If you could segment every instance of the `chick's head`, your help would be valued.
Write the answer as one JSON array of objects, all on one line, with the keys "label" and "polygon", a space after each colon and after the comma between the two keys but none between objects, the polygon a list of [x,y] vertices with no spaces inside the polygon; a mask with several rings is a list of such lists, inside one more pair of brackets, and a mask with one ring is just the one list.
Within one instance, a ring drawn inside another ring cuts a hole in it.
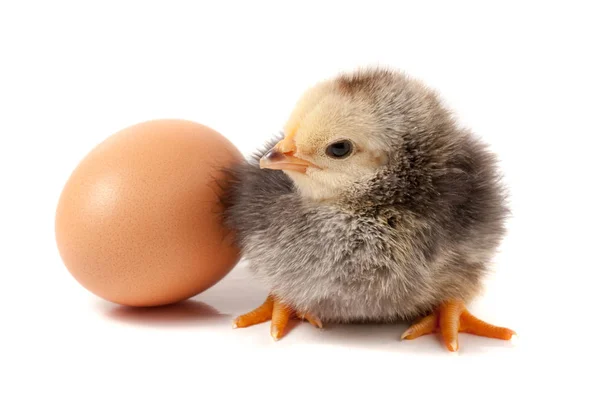
[{"label": "chick's head", "polygon": [[369,69],[351,74],[344,74],[318,84],[306,91],[297,103],[284,127],[284,138],[260,159],[261,168],[283,170],[291,179],[302,196],[317,200],[334,199],[354,186],[372,179],[382,167],[398,162],[399,149],[410,134],[437,119],[431,114],[439,108],[434,95],[420,84],[407,78],[403,74],[379,69]]}]

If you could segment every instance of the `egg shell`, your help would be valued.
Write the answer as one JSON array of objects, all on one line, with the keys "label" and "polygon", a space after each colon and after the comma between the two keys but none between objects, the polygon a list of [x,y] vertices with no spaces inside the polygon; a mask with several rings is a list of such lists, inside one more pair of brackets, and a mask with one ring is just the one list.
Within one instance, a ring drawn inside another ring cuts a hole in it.
[{"label": "egg shell", "polygon": [[227,275],[239,260],[239,249],[234,245],[233,234],[224,227],[219,199],[224,181],[223,169],[243,160],[241,153],[223,136],[214,130],[198,123],[182,120],[153,120],[131,126],[111,136],[92,150],[78,165],[64,186],[57,206],[55,224],[56,240],[60,255],[68,270],[81,285],[98,296],[115,303],[132,306],[155,306],[175,303],[203,292]]}]

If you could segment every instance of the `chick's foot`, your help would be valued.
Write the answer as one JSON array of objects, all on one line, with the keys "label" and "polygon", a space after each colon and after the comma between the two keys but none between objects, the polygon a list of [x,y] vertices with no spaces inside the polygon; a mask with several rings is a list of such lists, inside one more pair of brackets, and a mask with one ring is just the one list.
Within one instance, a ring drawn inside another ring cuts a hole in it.
[{"label": "chick's foot", "polygon": [[425,317],[408,328],[404,333],[401,338],[411,340],[430,333],[440,332],[444,343],[448,350],[453,352],[458,350],[458,333],[463,332],[485,337],[509,340],[515,335],[515,332],[507,328],[492,325],[481,320],[472,315],[466,308],[463,302],[458,300],[450,300],[442,304],[438,311]]},{"label": "chick's foot", "polygon": [[247,313],[236,318],[233,323],[233,328],[241,328],[265,322],[271,319],[271,335],[275,341],[283,337],[285,329],[288,323],[291,318],[297,318],[301,320],[306,320],[315,327],[322,328],[322,324],[320,320],[309,313],[303,313],[297,312],[292,308],[286,305],[270,294],[263,304],[254,310]]}]

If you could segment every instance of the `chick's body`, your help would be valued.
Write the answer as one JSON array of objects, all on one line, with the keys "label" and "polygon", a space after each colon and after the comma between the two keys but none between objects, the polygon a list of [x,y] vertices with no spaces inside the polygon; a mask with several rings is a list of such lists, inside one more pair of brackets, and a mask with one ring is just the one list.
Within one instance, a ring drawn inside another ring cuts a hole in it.
[{"label": "chick's body", "polygon": [[[287,169],[284,161],[278,169],[261,168],[261,160],[278,158],[264,151],[232,171],[232,183],[226,201],[226,222],[236,231],[240,246],[251,270],[270,290],[272,295],[296,311],[309,313],[325,322],[388,322],[413,319],[433,312],[447,299],[470,300],[481,289],[482,279],[504,233],[504,221],[507,211],[493,154],[469,131],[459,128],[433,92],[420,83],[394,71],[373,69],[339,76],[314,87],[301,98],[286,127],[284,145],[272,143],[267,146],[282,149],[282,153],[291,160],[303,160],[305,170]],[[345,140],[352,145],[351,155],[332,160],[327,146]]]}]

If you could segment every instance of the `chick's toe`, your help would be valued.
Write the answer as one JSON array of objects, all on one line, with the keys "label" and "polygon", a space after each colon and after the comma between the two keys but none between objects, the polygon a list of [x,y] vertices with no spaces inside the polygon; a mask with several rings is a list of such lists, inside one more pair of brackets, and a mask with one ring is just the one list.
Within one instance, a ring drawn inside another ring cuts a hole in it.
[{"label": "chick's toe", "polygon": [[296,313],[296,317],[301,320],[305,320],[315,327],[319,328],[319,329],[323,328],[323,325],[320,319],[314,316],[309,313]]},{"label": "chick's toe", "polygon": [[233,323],[233,328],[241,328],[250,326],[265,322],[271,319],[272,317],[274,305],[274,300],[272,296],[268,296],[264,303],[255,309],[251,311],[236,318]]},{"label": "chick's toe", "polygon": [[284,331],[288,324],[289,320],[293,313],[293,310],[281,302],[275,299],[274,301],[273,312],[271,322],[271,335],[274,340],[278,340],[283,337]]},{"label": "chick's toe", "polygon": [[437,313],[433,313],[423,318],[419,321],[412,325],[405,331],[401,337],[401,339],[408,339],[406,340],[414,339],[418,337],[436,332],[438,324],[438,319],[439,317]]}]

